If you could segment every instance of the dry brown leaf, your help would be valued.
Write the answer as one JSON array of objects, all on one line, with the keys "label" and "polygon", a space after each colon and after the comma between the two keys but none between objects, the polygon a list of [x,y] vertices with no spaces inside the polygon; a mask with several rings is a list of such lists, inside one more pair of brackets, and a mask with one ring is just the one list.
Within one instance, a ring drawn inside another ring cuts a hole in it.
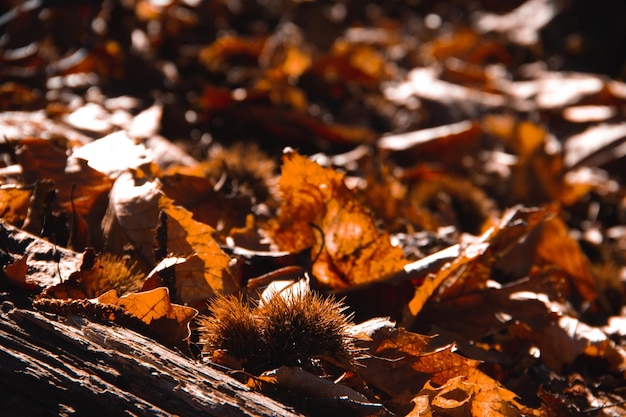
[{"label": "dry brown leaf", "polygon": [[378,142],[378,146],[381,150],[389,152],[401,162],[413,162],[417,159],[422,160],[432,160],[443,163],[458,164],[464,156],[473,154],[479,149],[481,129],[477,122],[463,121],[457,123],[393,135],[383,136]]},{"label": "dry brown leaf", "polygon": [[484,65],[487,59],[495,57],[505,63],[510,61],[510,56],[503,45],[493,40],[486,38],[479,33],[471,29],[460,29],[453,32],[438,37],[432,41],[426,43],[420,48],[422,54],[426,59],[435,60],[439,62],[444,62],[450,58],[456,58],[464,60],[471,64],[478,65]]},{"label": "dry brown leaf", "polygon": [[39,289],[39,285],[36,283],[27,281],[27,274],[28,268],[27,261],[28,257],[25,256],[20,257],[12,263],[5,265],[2,269],[10,284],[18,288],[24,289],[28,291],[33,291]]},{"label": "dry brown leaf", "polygon": [[[483,128],[503,142],[507,149],[515,155],[515,160],[503,169],[508,170],[510,165],[510,190],[508,194],[509,201],[539,204],[547,200],[560,200],[567,190],[564,181],[564,175],[565,169],[562,154],[553,150],[558,148],[555,140],[544,127],[526,120],[519,120],[515,117],[510,115],[488,115],[483,120]],[[494,166],[499,163],[494,161]]]},{"label": "dry brown leaf", "polygon": [[150,325],[152,321],[171,314],[172,306],[169,301],[169,295],[166,288],[161,287],[150,291],[131,294],[119,298],[117,304],[125,307],[127,311],[143,321],[145,323]]},{"label": "dry brown leaf", "polygon": [[340,398],[344,397],[350,400],[364,402],[368,401],[366,397],[354,390],[346,386],[332,382],[327,379],[317,376],[306,371],[299,367],[286,366],[282,366],[274,370],[265,372],[258,378],[262,381],[279,386],[281,388],[296,392],[306,396],[317,398]]},{"label": "dry brown leaf", "polygon": [[512,97],[523,100],[532,99],[540,109],[545,110],[559,111],[572,105],[596,103],[597,104],[605,103],[607,99],[621,101],[624,97],[624,84],[616,81],[610,81],[598,75],[572,72],[540,71],[533,72],[533,79],[526,81],[510,81],[502,79],[498,81],[499,89]]},{"label": "dry brown leaf", "polygon": [[[443,384],[434,386],[429,380],[413,401],[417,404],[410,415],[420,415],[415,413],[419,411],[434,412],[434,415],[484,417],[545,416],[542,411],[527,408],[517,402],[515,394],[501,386],[498,382],[475,368],[470,368],[467,375],[459,376],[450,379]],[[428,399],[429,403],[425,401],[424,396]]]},{"label": "dry brown leaf", "polygon": [[326,123],[318,118],[302,112],[293,110],[286,110],[273,107],[261,106],[250,106],[238,111],[232,110],[238,119],[245,119],[251,126],[258,126],[264,132],[270,133],[275,139],[287,144],[314,144],[318,146],[328,146],[332,144],[353,146],[363,144],[372,144],[377,134],[368,128],[357,125],[348,125],[336,123]]},{"label": "dry brown leaf", "polygon": [[26,112],[19,111],[3,112],[0,115],[0,129],[8,142],[15,143],[25,138],[34,137],[38,137],[46,139],[53,138],[65,138],[72,144],[85,144],[90,142],[92,138],[69,127],[65,124],[54,120],[49,117],[49,112],[44,110]]},{"label": "dry brown leaf", "polygon": [[330,169],[326,169],[294,152],[290,152],[284,155],[282,174],[279,185],[283,198],[279,219],[272,227],[272,238],[281,250],[297,252],[310,247],[315,255],[321,248],[321,253],[313,267],[314,275],[326,285],[337,288],[374,281],[393,272],[400,270],[407,262],[400,248],[392,246],[389,235],[378,230],[371,215],[359,204],[355,196],[344,184],[344,175]]},{"label": "dry brown leaf", "polygon": [[190,336],[190,330],[189,325],[198,313],[196,309],[189,307],[171,303],[167,288],[160,287],[153,290],[128,294],[118,298],[114,291],[110,291],[97,298],[98,303],[109,304],[123,307],[129,313],[138,318],[153,330],[160,340],[170,346],[178,346]]},{"label": "dry brown leaf", "polygon": [[212,236],[214,229],[193,219],[192,213],[179,206],[163,194],[158,182],[135,177],[130,173],[125,173],[118,178],[111,193],[111,203],[105,225],[109,239],[107,243],[110,251],[119,254],[127,238],[141,255],[147,265],[154,265],[153,245],[160,212],[166,215],[166,241],[160,242],[165,252],[187,258],[186,262],[175,267],[176,274],[174,287],[177,292],[171,296],[184,303],[203,303],[216,294],[230,294],[238,288],[229,269],[230,258],[219,247]]},{"label": "dry brown leaf", "polygon": [[549,264],[555,265],[565,271],[570,276],[571,284],[576,289],[583,300],[590,302],[597,300],[597,284],[591,270],[591,266],[589,261],[576,241],[568,235],[568,230],[565,222],[560,218],[556,217],[542,223],[541,228],[541,236],[536,249],[536,255],[538,259]]},{"label": "dry brown leaf", "polygon": [[188,257],[185,263],[175,266],[177,299],[184,303],[196,304],[197,303],[204,304],[206,300],[218,294],[231,294],[237,291],[239,286],[229,268],[230,257],[223,252],[213,237],[214,228],[196,221],[192,217],[192,213],[182,207],[174,205],[173,201],[162,195],[159,201],[159,208],[167,217],[167,249],[169,253]]},{"label": "dry brown leaf", "polygon": [[26,218],[31,194],[30,190],[19,188],[4,188],[0,188],[0,218],[6,222],[20,227]]},{"label": "dry brown leaf", "polygon": [[347,82],[360,84],[364,87],[374,87],[393,76],[395,69],[394,65],[388,61],[371,46],[364,44],[356,44],[340,40],[336,41],[330,54],[321,57],[314,62],[311,70],[314,74],[326,83],[334,84],[332,83],[342,84]]},{"label": "dry brown leaf", "polygon": [[251,210],[251,197],[246,195],[237,196],[227,195],[223,192],[214,191],[215,184],[206,177],[205,167],[199,165],[193,169],[169,170],[169,173],[160,177],[163,192],[177,204],[192,212],[195,220],[216,227],[220,226],[220,234],[227,235],[232,227],[242,225],[241,219]]},{"label": "dry brown leaf", "polygon": [[626,156],[626,146],[624,143],[626,136],[626,123],[620,123],[618,124],[605,124],[590,127],[583,132],[569,137],[564,144],[564,162],[567,167],[572,168],[580,165],[595,166],[600,166],[607,162],[623,158]]},{"label": "dry brown leaf", "polygon": [[110,178],[115,179],[122,173],[129,169],[138,169],[151,162],[150,152],[143,144],[135,142],[126,131],[118,131],[74,150],[72,156],[86,161],[90,167],[106,175]]},{"label": "dry brown leaf", "polygon": [[[406,404],[412,399],[425,395],[430,399],[429,404],[425,404],[424,399],[418,399],[416,407],[425,412],[431,408],[440,412],[449,412],[456,408],[465,408],[466,412],[458,415],[484,416],[520,416],[526,413],[538,416],[542,414],[536,410],[527,409],[515,400],[515,394],[503,387],[496,381],[478,369],[479,362],[457,355],[454,345],[448,345],[434,351],[428,351],[428,345],[432,338],[409,332],[402,329],[383,328],[372,336],[372,341],[367,344],[373,357],[363,361],[365,366],[358,373],[369,384],[382,390],[392,398],[392,402],[398,404]],[[432,383],[442,388],[434,389]],[[436,393],[441,394],[435,401]],[[454,397],[457,393],[461,397]]]},{"label": "dry brown leaf", "polygon": [[74,128],[88,132],[93,134],[104,135],[111,133],[116,126],[111,114],[99,104],[93,103],[85,103],[85,104],[77,108],[70,113],[64,116],[64,121],[69,125]]},{"label": "dry brown leaf", "polygon": [[230,59],[241,59],[245,57],[249,60],[250,64],[256,63],[263,50],[266,42],[266,38],[251,38],[245,39],[237,36],[227,35],[220,38],[215,41],[210,45],[202,50],[199,55],[199,60],[209,69],[214,71],[224,69],[228,66]]},{"label": "dry brown leaf", "polygon": [[17,152],[20,156],[20,162],[23,168],[24,183],[33,183],[38,180],[46,179],[53,180],[57,191],[58,199],[63,208],[70,210],[71,206],[83,217],[96,223],[100,220],[95,214],[100,213],[112,184],[108,177],[93,169],[84,160],[67,158],[65,150],[51,141],[40,139],[23,139],[19,144]]},{"label": "dry brown leaf", "polygon": [[153,232],[158,220],[159,210],[158,203],[162,194],[157,181],[151,181],[137,173],[125,172],[117,178],[111,190],[108,209],[102,225],[103,233],[105,239],[104,246],[107,252],[123,255],[125,245],[130,242],[138,253],[141,260],[145,265],[152,265],[154,262],[152,250],[154,237]]},{"label": "dry brown leaf", "polygon": [[475,24],[478,30],[482,32],[496,32],[505,34],[512,42],[529,47],[536,45],[540,41],[539,32],[546,25],[557,15],[560,9],[559,3],[546,0],[530,0],[523,3],[515,9],[504,15],[498,15],[490,13],[482,13],[478,15]]},{"label": "dry brown leaf", "polygon": [[459,109],[468,108],[471,113],[481,112],[488,109],[494,109],[503,107],[510,103],[504,94],[488,92],[441,80],[436,69],[431,67],[411,69],[404,81],[387,85],[384,91],[385,97],[393,103],[410,106],[416,99],[423,99],[452,106]]},{"label": "dry brown leaf", "polygon": [[564,366],[571,365],[576,359],[582,355],[599,358],[607,361],[608,369],[615,372],[623,371],[626,360],[626,353],[623,348],[615,345],[601,329],[584,323],[579,320],[567,315],[562,315],[557,320],[553,320],[542,329],[534,329],[537,331],[532,336],[541,352],[542,359],[547,366],[557,372],[562,372]]},{"label": "dry brown leaf", "polygon": [[[0,250],[19,262],[15,267],[13,278],[21,282],[22,277],[26,279],[23,284],[29,289],[34,285],[42,289],[48,288],[68,279],[71,274],[79,269],[81,261],[81,255],[73,251],[61,247],[0,221],[0,233],[2,237],[0,241]],[[24,267],[18,265],[26,262],[27,269],[25,277],[20,269]]]},{"label": "dry brown leaf", "polygon": [[491,277],[491,270],[496,262],[522,241],[537,225],[556,214],[556,207],[552,206],[542,208],[530,209],[519,207],[514,207],[505,212],[500,220],[473,242],[462,248],[460,255],[448,265],[441,268],[436,275],[427,279],[424,286],[417,287],[413,298],[408,304],[402,322],[403,326],[410,328],[417,315],[434,293],[438,292],[437,299],[443,300],[486,289],[488,281]]},{"label": "dry brown leaf", "polygon": [[416,374],[414,367],[419,367],[419,358],[425,352],[431,337],[409,332],[403,329],[395,329],[387,327],[382,327],[370,335],[372,341],[364,343],[359,343],[359,346],[367,347],[372,357],[362,360],[363,368],[359,370],[359,374],[370,384],[379,388],[392,397],[396,397],[407,391],[417,393],[421,387],[430,377],[426,375]]}]

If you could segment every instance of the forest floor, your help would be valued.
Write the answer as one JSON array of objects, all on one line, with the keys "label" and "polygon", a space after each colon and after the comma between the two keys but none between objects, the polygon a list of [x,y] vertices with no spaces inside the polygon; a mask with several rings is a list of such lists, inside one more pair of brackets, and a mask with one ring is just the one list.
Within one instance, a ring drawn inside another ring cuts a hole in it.
[{"label": "forest floor", "polygon": [[[136,331],[201,367],[237,370],[236,379],[304,414],[348,413],[365,416],[616,416],[626,414],[626,121],[626,3],[534,0],[481,1],[131,0],[4,0],[0,5],[0,250],[3,315],[14,305],[61,321],[75,316]],[[165,413],[185,415],[185,410],[173,408]]]}]

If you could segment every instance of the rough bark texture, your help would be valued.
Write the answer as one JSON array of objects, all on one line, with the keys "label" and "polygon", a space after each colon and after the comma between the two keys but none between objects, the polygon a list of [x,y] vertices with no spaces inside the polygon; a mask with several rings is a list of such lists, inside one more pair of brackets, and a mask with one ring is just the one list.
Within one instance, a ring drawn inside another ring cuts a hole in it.
[{"label": "rough bark texture", "polygon": [[63,318],[17,307],[11,301],[3,301],[0,308],[0,416],[51,416],[68,415],[111,416],[123,415],[138,416],[294,416],[299,415],[279,403],[251,390],[228,375],[193,361],[164,347],[151,339],[123,327],[102,324],[77,316]]}]

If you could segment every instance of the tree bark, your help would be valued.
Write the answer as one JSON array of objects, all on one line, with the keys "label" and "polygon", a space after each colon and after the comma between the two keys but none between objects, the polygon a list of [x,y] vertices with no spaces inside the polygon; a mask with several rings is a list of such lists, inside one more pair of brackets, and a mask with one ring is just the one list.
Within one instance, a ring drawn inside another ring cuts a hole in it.
[{"label": "tree bark", "polygon": [[0,303],[0,412],[2,416],[69,416],[74,415],[107,416],[127,415],[134,416],[299,416],[295,411],[250,389],[230,376],[168,349],[151,339],[126,328],[95,322],[79,316],[62,317],[17,307],[9,300]]}]

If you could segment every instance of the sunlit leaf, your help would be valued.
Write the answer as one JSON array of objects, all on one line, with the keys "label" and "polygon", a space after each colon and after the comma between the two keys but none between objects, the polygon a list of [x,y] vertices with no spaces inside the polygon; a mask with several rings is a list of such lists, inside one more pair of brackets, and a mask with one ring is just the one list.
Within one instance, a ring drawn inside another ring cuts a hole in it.
[{"label": "sunlit leaf", "polygon": [[477,16],[476,27],[482,32],[497,32],[505,34],[511,41],[522,45],[529,46],[536,45],[539,41],[539,33],[542,28],[550,22],[559,11],[560,8],[558,4],[547,0],[530,0],[523,3],[517,8],[506,14],[502,15],[498,15],[490,13],[482,13]]},{"label": "sunlit leaf", "polygon": [[152,265],[154,261],[152,250],[154,236],[153,232],[158,220],[159,209],[158,204],[161,193],[158,183],[139,176],[135,178],[131,172],[125,172],[117,178],[111,191],[109,205],[106,216],[103,221],[103,233],[105,237],[105,246],[109,252],[119,254],[124,252],[124,245],[131,242],[145,264]]},{"label": "sunlit leaf", "polygon": [[369,282],[401,269],[406,262],[400,248],[392,246],[389,235],[378,230],[371,215],[358,202],[352,193],[343,182],[344,176],[336,171],[324,168],[294,152],[285,154],[281,178],[279,184],[283,198],[280,216],[271,236],[281,250],[298,251],[313,246],[313,252],[322,251],[313,268],[314,275],[327,285],[338,288],[348,285]]},{"label": "sunlit leaf", "polygon": [[223,252],[212,236],[214,229],[207,225],[194,220],[191,213],[183,208],[175,205],[169,198],[162,196],[159,201],[159,208],[167,217],[167,252],[189,257],[185,262],[175,267],[176,279],[177,298],[185,303],[202,302],[217,294],[230,294],[235,292],[239,286],[229,269],[230,257]]},{"label": "sunlit leaf", "polygon": [[105,304],[111,304],[123,307],[127,312],[136,317],[146,324],[165,343],[172,346],[178,346],[189,337],[190,333],[189,323],[196,317],[198,312],[193,308],[171,303],[167,288],[160,287],[153,290],[128,294],[119,298],[112,292],[108,292],[97,298],[97,302]]},{"label": "sunlit leaf", "polygon": [[0,189],[0,218],[6,222],[20,227],[22,223],[26,218],[31,191],[26,189],[14,188],[7,189]]},{"label": "sunlit leaf", "polygon": [[582,298],[587,301],[594,301],[597,297],[597,284],[595,279],[592,274],[589,260],[585,255],[576,241],[567,234],[567,228],[563,220],[559,218],[554,218],[542,224],[541,237],[537,249],[537,257],[561,268],[571,277],[572,286],[575,287]]},{"label": "sunlit leaf", "polygon": [[[0,250],[15,260],[1,266],[3,267],[18,262],[13,268],[9,267],[10,274],[12,274],[12,279],[16,279],[18,286],[25,286],[30,289],[35,285],[42,289],[48,288],[68,279],[71,274],[79,269],[81,261],[81,255],[73,251],[60,247],[49,242],[5,223],[0,221],[0,232],[3,237],[0,241]],[[24,262],[28,268],[24,271]]]},{"label": "sunlit leaf", "polygon": [[120,131],[106,136],[98,140],[77,149],[73,152],[73,157],[83,159],[88,162],[90,167],[114,179],[127,169],[137,169],[151,161],[150,153],[146,147],[133,141],[126,132]]},{"label": "sunlit leaf", "polygon": [[491,275],[491,270],[498,259],[502,257],[518,244],[539,224],[546,219],[555,215],[555,207],[547,207],[540,209],[528,209],[517,207],[507,211],[498,222],[477,239],[462,249],[459,257],[443,268],[434,276],[426,280],[425,285],[417,288],[413,298],[408,304],[403,323],[407,327],[409,327],[426,302],[437,290],[437,297],[441,299],[452,298],[465,294],[486,289]]}]

